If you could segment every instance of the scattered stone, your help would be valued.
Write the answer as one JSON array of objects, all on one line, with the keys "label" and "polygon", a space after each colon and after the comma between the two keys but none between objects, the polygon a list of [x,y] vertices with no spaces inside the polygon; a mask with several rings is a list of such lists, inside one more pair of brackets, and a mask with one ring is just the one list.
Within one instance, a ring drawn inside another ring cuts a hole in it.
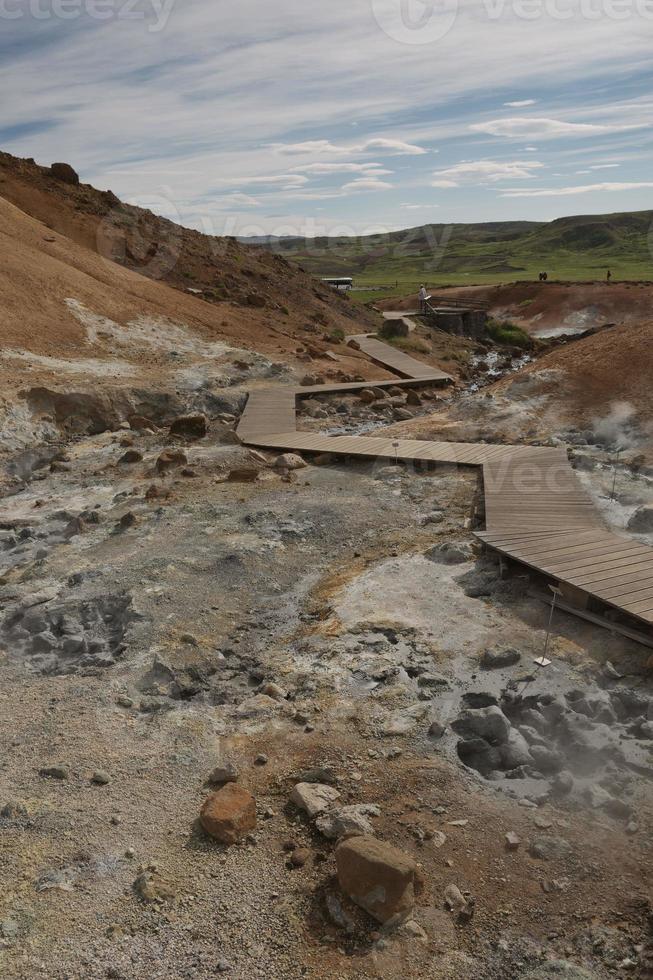
[{"label": "scattered stone", "polygon": [[174,897],[174,892],[168,884],[156,873],[150,870],[148,870],[138,875],[133,884],[133,888],[136,894],[144,901],[148,903],[162,902],[170,900]]},{"label": "scattered stone", "polygon": [[276,458],[273,465],[276,469],[285,470],[295,470],[306,467],[307,463],[298,454],[290,453],[285,453]]},{"label": "scattered stone", "polygon": [[299,783],[293,788],[290,799],[300,809],[306,812],[311,819],[326,811],[342,795],[334,787],[323,784],[305,783]]},{"label": "scattered stone", "polygon": [[382,923],[403,921],[409,916],[414,906],[416,894],[422,890],[422,880],[414,860],[408,855],[391,845],[369,836],[357,836],[345,840],[337,846],[335,854],[340,887],[353,901]]},{"label": "scattered stone", "polygon": [[244,465],[230,470],[227,475],[228,482],[246,483],[255,482],[258,480],[260,471],[257,467]]},{"label": "scattered stone", "polygon": [[255,760],[255,764],[259,766],[263,766],[267,764],[269,760],[267,755],[261,753],[256,756]]},{"label": "scattered stone", "polygon": [[229,762],[218,766],[212,770],[207,780],[210,785],[223,785],[229,783],[234,783],[238,781],[239,775],[237,767],[233,763]]},{"label": "scattered stone", "polygon": [[224,787],[209,796],[203,804],[200,815],[201,825],[208,834],[224,844],[232,844],[239,841],[256,828],[256,802],[253,796],[243,788],[234,783],[227,783]]},{"label": "scattered stone", "polygon": [[311,854],[309,848],[299,847],[294,849],[290,856],[290,862],[292,866],[297,868],[304,867],[310,858]]},{"label": "scattered stone", "polygon": [[159,456],[156,462],[156,469],[161,474],[166,473],[173,469],[187,465],[188,461],[185,453],[180,450],[165,450]]},{"label": "scattered stone", "polygon": [[68,768],[62,765],[56,765],[54,766],[46,767],[39,769],[39,775],[42,777],[57,780],[65,780],[69,778],[69,772]]},{"label": "scattered stone", "polygon": [[24,819],[28,816],[27,808],[22,804],[14,801],[10,801],[4,805],[0,811],[0,818],[11,821],[16,821]]},{"label": "scattered stone", "polygon": [[116,704],[122,707],[127,708],[132,708],[134,704],[133,700],[129,697],[125,695],[121,695],[116,698]]},{"label": "scattered stone", "polygon": [[513,649],[508,649],[500,651],[486,649],[481,656],[481,666],[487,669],[495,669],[513,666],[520,662],[521,658],[521,654],[517,651]]},{"label": "scattered stone", "polygon": [[353,932],[355,928],[354,922],[345,910],[338,895],[333,892],[327,892],[325,899],[325,904],[328,917],[335,926],[349,933]]},{"label": "scattered stone", "polygon": [[180,437],[189,440],[195,440],[203,438],[207,435],[208,429],[208,421],[205,415],[201,414],[181,416],[175,419],[170,426],[169,433],[170,437]]},{"label": "scattered stone", "polygon": [[134,464],[143,461],[143,454],[139,451],[135,449],[130,449],[118,460],[119,464]]},{"label": "scattered stone", "polygon": [[424,557],[433,562],[447,565],[469,563],[473,557],[473,552],[470,544],[463,543],[456,545],[448,542],[444,542],[433,547],[425,553]]},{"label": "scattered stone", "polygon": [[570,843],[559,837],[552,836],[538,838],[532,842],[529,847],[529,854],[534,858],[547,861],[561,859],[568,857],[572,849]]},{"label": "scattered stone", "polygon": [[94,784],[103,786],[108,785],[111,781],[109,774],[101,770],[97,770],[92,774],[90,782]]},{"label": "scattered stone", "polygon": [[444,898],[445,904],[450,911],[457,913],[461,912],[467,905],[467,900],[459,888],[455,884],[451,884],[446,887],[444,894]]},{"label": "scattered stone", "polygon": [[135,526],[138,522],[134,512],[128,512],[120,518],[116,525],[116,531],[121,532],[125,531]]},{"label": "scattered stone", "polygon": [[446,727],[439,722],[435,721],[431,723],[428,732],[429,736],[437,740],[441,739],[444,735],[446,731]]},{"label": "scattered stone", "polygon": [[381,812],[378,806],[371,804],[354,804],[321,813],[316,820],[316,827],[327,839],[338,839],[346,835],[366,835],[373,836],[375,832],[373,827],[368,819],[368,816],[379,817]]},{"label": "scattered stone", "polygon": [[506,849],[510,851],[514,851],[518,850],[521,844],[521,840],[516,833],[511,831],[505,834]]}]

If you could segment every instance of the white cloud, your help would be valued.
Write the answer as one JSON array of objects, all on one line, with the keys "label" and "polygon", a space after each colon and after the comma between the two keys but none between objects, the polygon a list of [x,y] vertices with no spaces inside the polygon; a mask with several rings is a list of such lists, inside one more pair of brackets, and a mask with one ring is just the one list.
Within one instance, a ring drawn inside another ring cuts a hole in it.
[{"label": "white cloud", "polygon": [[338,163],[317,162],[309,164],[305,164],[295,168],[299,172],[306,174],[321,175],[326,175],[340,173],[366,173],[378,175],[389,175],[393,172],[383,168],[381,164],[375,163]]},{"label": "white cloud", "polygon": [[321,140],[309,141],[292,144],[275,144],[274,149],[282,155],[301,155],[315,153],[322,153],[352,155],[367,152],[371,150],[382,150],[391,155],[422,155],[429,152],[422,147],[392,138],[371,138],[362,143],[349,146],[337,145],[328,140]]},{"label": "white cloud", "polygon": [[411,144],[396,139],[377,138],[369,140],[361,146],[361,151],[368,151],[372,149],[382,149],[392,154],[403,155],[422,155],[428,152],[427,150],[417,145]]},{"label": "white cloud", "polygon": [[618,131],[621,127],[605,125],[582,123],[574,123],[561,120],[542,117],[509,117],[502,119],[497,119],[471,125],[470,129],[475,132],[496,136],[502,136],[512,138],[535,138],[544,139],[562,136],[586,136]]},{"label": "white cloud", "polygon": [[504,180],[525,179],[534,177],[533,171],[541,169],[544,165],[540,162],[535,160],[523,161],[519,160],[511,161],[479,160],[475,161],[464,161],[451,167],[437,171],[433,175],[436,179],[431,186],[446,187],[457,186],[461,183],[468,182],[495,182]]},{"label": "white cloud", "polygon": [[224,199],[227,204],[237,205],[248,207],[252,207],[260,205],[260,201],[248,195],[237,192]]},{"label": "white cloud", "polygon": [[244,178],[239,182],[246,185],[259,185],[280,186],[284,189],[294,189],[302,187],[309,182],[309,178],[300,174],[280,174],[282,175],[261,176]]},{"label": "white cloud", "polygon": [[619,168],[621,164],[615,163],[610,163],[606,164],[601,164],[591,165],[589,169],[592,171],[607,169],[612,169]]},{"label": "white cloud", "polygon": [[391,189],[393,185],[389,183],[378,180],[372,179],[361,178],[345,184],[342,188],[343,191],[381,191]]},{"label": "white cloud", "polygon": [[561,188],[537,189],[523,191],[519,190],[510,190],[502,193],[501,197],[512,198],[531,197],[535,198],[546,197],[571,196],[594,192],[613,192],[648,189],[653,188],[653,182],[628,182],[618,183],[602,183],[586,185],[581,185]]},{"label": "white cloud", "polygon": [[531,106],[536,104],[536,100],[532,99],[525,99],[527,100],[505,102],[503,106],[514,108],[521,108]]},{"label": "white cloud", "polygon": [[438,208],[441,206],[438,204],[403,204],[399,206],[406,210],[422,210],[429,209]]}]

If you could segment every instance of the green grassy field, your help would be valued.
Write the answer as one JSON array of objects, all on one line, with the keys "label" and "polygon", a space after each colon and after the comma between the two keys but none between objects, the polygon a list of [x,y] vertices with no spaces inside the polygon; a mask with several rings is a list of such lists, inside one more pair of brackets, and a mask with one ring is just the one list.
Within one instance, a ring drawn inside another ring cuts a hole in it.
[{"label": "green grassy field", "polygon": [[[507,281],[537,279],[540,271],[547,271],[550,279],[575,281],[604,279],[609,267],[615,280],[653,280],[653,211],[594,216],[567,217],[549,223],[505,222],[471,225],[428,225],[402,232],[359,238],[316,239],[312,241],[298,239],[275,241],[268,246],[301,265],[314,276],[351,276],[354,280],[353,297],[364,302],[393,295],[404,296],[417,289],[422,281],[432,288],[445,285],[493,284]],[[379,287],[372,290],[355,287]]]}]

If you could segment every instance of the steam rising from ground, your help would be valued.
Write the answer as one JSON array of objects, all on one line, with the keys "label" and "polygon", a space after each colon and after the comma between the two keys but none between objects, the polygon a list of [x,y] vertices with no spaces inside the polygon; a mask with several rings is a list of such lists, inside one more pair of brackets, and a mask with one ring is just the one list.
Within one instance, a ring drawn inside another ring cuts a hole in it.
[{"label": "steam rising from ground", "polygon": [[636,409],[631,403],[624,401],[614,401],[607,416],[593,419],[593,428],[599,444],[610,446],[621,449],[634,448],[640,441],[637,429]]}]

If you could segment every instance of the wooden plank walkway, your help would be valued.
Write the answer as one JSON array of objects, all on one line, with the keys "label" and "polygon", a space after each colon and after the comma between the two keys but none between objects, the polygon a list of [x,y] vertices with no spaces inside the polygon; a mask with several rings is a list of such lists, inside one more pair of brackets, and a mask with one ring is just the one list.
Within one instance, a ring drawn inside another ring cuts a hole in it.
[{"label": "wooden plank walkway", "polygon": [[447,374],[414,359],[365,334],[354,338],[360,349],[376,362],[404,377],[388,381],[344,383],[305,387],[282,387],[251,391],[237,430],[242,442],[259,447],[358,457],[482,467],[486,530],[475,532],[477,537],[493,550],[543,574],[584,597],[592,597],[646,624],[653,625],[653,549],[635,540],[606,530],[588,493],[584,490],[563,449],[478,443],[450,443],[372,436],[332,436],[296,430],[296,397],[360,390],[367,387],[413,386],[429,383],[441,384],[453,380]]}]

